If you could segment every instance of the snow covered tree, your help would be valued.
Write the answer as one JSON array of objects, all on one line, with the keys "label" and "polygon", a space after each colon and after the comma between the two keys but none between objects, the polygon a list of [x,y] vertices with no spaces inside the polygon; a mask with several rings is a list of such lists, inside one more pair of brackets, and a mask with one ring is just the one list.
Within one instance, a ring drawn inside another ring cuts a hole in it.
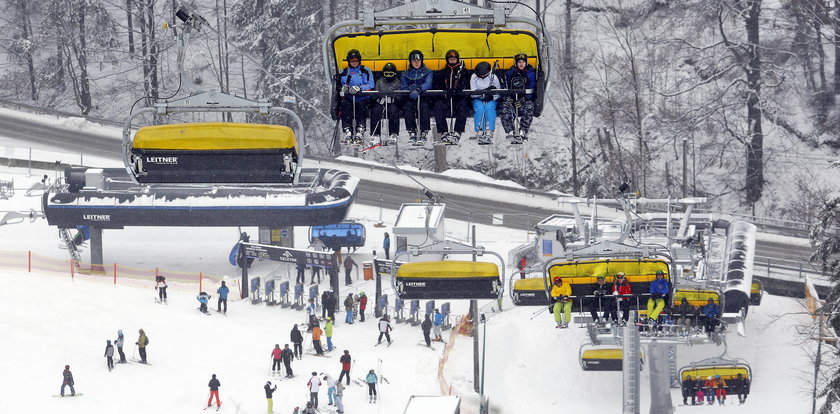
[{"label": "snow covered tree", "polygon": [[30,100],[34,101],[38,101],[38,85],[39,83],[34,61],[34,56],[37,46],[31,18],[31,15],[36,11],[41,2],[26,0],[9,0],[6,5],[12,9],[10,14],[9,23],[6,30],[11,30],[10,38],[5,47],[11,56],[25,64],[28,72],[28,81],[30,92]]}]

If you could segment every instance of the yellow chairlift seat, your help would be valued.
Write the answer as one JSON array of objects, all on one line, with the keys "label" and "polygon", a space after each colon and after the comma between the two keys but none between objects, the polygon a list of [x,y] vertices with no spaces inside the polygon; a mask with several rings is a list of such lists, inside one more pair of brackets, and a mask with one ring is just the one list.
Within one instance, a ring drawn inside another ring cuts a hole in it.
[{"label": "yellow chairlift seat", "polygon": [[[623,348],[590,348],[591,345],[585,345],[581,347],[579,357],[581,366],[584,371],[623,371]],[[640,364],[640,371],[643,364],[643,356],[640,351],[639,357],[642,364]]]},{"label": "yellow chairlift seat", "polygon": [[397,295],[401,299],[497,299],[503,291],[498,267],[495,263],[464,261],[428,261],[407,263],[401,265],[397,271],[396,279]]},{"label": "yellow chairlift seat", "polygon": [[690,306],[697,307],[701,307],[701,308],[707,304],[709,299],[712,299],[716,305],[720,306],[720,292],[716,290],[704,289],[698,289],[678,288],[674,290],[673,299],[673,303],[675,307],[681,304],[683,298],[687,299]]},{"label": "yellow chairlift seat", "polygon": [[[604,259],[602,260],[584,260],[554,263],[550,266],[547,276],[547,286],[551,286],[554,277],[560,277],[564,284],[569,284],[572,291],[572,296],[579,298],[592,294],[592,285],[596,283],[598,276],[604,276],[607,284],[613,284],[616,273],[623,272],[631,288],[632,294],[649,294],[650,283],[655,280],[657,271],[663,271],[665,279],[670,281],[669,265],[666,261],[659,259]],[[573,311],[579,311],[581,304],[587,302],[576,298],[573,302]],[[646,304],[646,299],[639,299],[639,308],[644,308]],[[636,301],[631,301],[631,309],[636,309]]]},{"label": "yellow chairlift seat", "polygon": [[294,132],[289,127],[273,125],[237,123],[185,123],[144,127],[138,130],[133,139],[131,151],[131,165],[139,183],[288,183],[293,181],[298,161],[298,147]]},{"label": "yellow chairlift seat", "polygon": [[512,298],[515,305],[520,306],[548,306],[550,303],[545,291],[545,282],[543,277],[535,278],[519,279],[514,281],[512,291]]},{"label": "yellow chairlift seat", "polygon": [[[685,381],[689,375],[694,380],[706,381],[709,377],[714,378],[719,375],[721,379],[725,381],[727,394],[734,394],[733,390],[738,389],[745,394],[749,394],[752,380],[752,374],[751,369],[748,364],[720,358],[710,358],[680,369],[679,373],[680,381]],[[739,373],[742,377],[740,381],[737,377]]]}]

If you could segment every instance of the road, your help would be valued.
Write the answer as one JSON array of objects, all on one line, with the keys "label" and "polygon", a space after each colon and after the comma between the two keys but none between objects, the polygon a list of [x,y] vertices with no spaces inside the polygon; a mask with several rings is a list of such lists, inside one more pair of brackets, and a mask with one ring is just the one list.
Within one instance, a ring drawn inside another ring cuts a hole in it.
[{"label": "road", "polygon": [[[15,118],[0,114],[0,130],[4,131],[4,137],[25,142],[34,148],[48,149],[95,156],[99,157],[121,159],[122,146],[118,136],[113,138],[46,125],[30,120]],[[458,194],[438,193],[447,204],[447,218],[484,224],[493,224],[492,214],[504,214],[504,226],[524,230],[532,230],[534,225],[544,218],[558,212],[547,209],[499,201],[490,201]],[[398,209],[402,203],[426,199],[422,192],[415,187],[396,184],[362,180],[360,184],[356,202],[366,205],[379,206],[389,209]],[[786,266],[796,269],[800,264],[804,270],[814,269],[808,260],[812,250],[801,246],[789,245],[783,243],[759,240],[756,246],[757,262],[769,262],[773,266]]]}]

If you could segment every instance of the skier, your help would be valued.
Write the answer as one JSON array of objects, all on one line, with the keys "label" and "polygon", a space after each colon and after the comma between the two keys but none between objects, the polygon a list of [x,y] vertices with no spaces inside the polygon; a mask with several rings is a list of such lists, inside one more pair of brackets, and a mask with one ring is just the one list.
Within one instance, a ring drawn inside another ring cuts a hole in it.
[{"label": "skier", "polygon": [[432,328],[432,323],[428,314],[426,314],[424,320],[421,324],[421,327],[423,334],[424,339],[427,347],[431,347],[431,343],[430,332]]},{"label": "skier", "polygon": [[350,373],[352,358],[350,354],[349,355],[349,350],[344,350],[344,355],[341,356],[340,361],[342,365],[342,369],[337,381],[340,383],[346,374],[346,382],[349,387],[350,383]]},{"label": "skier", "polygon": [[323,379],[326,384],[328,391],[328,405],[334,405],[334,398],[336,391],[336,381],[332,377],[327,374],[323,374]]},{"label": "skier", "polygon": [[326,298],[322,303],[322,306],[326,309],[327,313],[327,317],[335,321],[336,296],[332,291],[328,291],[328,294]]},{"label": "skier", "polygon": [[163,303],[167,303],[167,295],[166,291],[167,287],[166,281],[164,276],[156,276],[156,284],[155,288],[158,292],[159,298],[159,302]]},{"label": "skier", "polygon": [[[511,141],[515,142],[528,139],[527,136],[534,114],[534,93],[527,93],[523,95],[507,95],[501,106],[500,111],[503,127],[506,133],[506,138]],[[520,53],[514,56],[514,65],[504,75],[506,84],[508,89],[527,89],[534,90],[536,87],[536,73],[533,67],[527,63],[528,55]],[[515,136],[514,126],[515,118],[518,115],[520,119],[520,126],[519,137]]]},{"label": "skier", "polygon": [[713,299],[709,298],[706,305],[703,307],[702,312],[704,316],[705,322],[705,331],[710,338],[718,323],[718,319],[720,312],[719,306],[714,303]]},{"label": "skier", "polygon": [[280,355],[285,367],[286,374],[286,378],[290,378],[294,376],[293,371],[290,365],[291,361],[295,356],[294,352],[290,349],[288,344],[285,344],[284,348]]},{"label": "skier", "polygon": [[[383,120],[383,116],[387,116],[388,128],[389,135],[385,144],[392,144],[396,143],[398,137],[400,124],[400,117],[399,106],[397,97],[388,95],[378,97],[372,104],[370,119],[372,133],[371,144],[374,145],[381,142],[381,129]],[[384,93],[390,93],[398,89],[400,85],[400,80],[397,74],[397,70],[394,63],[388,62],[383,66],[382,76],[375,83],[375,88],[377,92]]]},{"label": "skier", "polygon": [[125,341],[124,336],[122,330],[118,330],[118,337],[115,341],[116,347],[117,345],[117,350],[120,356],[120,359],[118,363],[124,364],[127,363],[125,355],[123,351],[124,341]]},{"label": "skier", "polygon": [[[296,272],[296,284],[304,284],[305,282],[305,271],[306,267],[304,264],[300,263],[296,265],[297,274]],[[313,279],[314,277],[314,269],[313,271]]]},{"label": "skier", "polygon": [[715,375],[714,379],[712,384],[714,389],[715,395],[719,404],[720,405],[724,405],[726,400],[727,393],[726,388],[727,385],[724,379],[722,379],[720,375]]},{"label": "skier", "polygon": [[209,313],[207,306],[208,303],[211,296],[205,292],[199,292],[201,293],[197,296],[197,300],[200,302],[200,306],[199,310],[204,313],[207,314]]},{"label": "skier", "polygon": [[351,273],[354,266],[358,269],[357,263],[353,260],[349,254],[348,254],[343,263],[345,271],[345,285],[347,286],[352,285]]},{"label": "skier", "polygon": [[[445,67],[433,73],[433,89],[446,91],[445,98],[435,101],[434,112],[437,132],[441,134],[441,140],[448,144],[457,144],[465,130],[466,120],[469,111],[468,104],[468,98],[460,93],[470,84],[470,76],[463,63],[457,50],[451,49],[445,53]],[[454,118],[453,131],[449,130],[446,118]]]},{"label": "skier", "polygon": [[317,313],[317,306],[313,297],[308,300],[308,304],[305,309],[307,313],[309,322],[307,332],[311,331],[312,327],[318,324]]},{"label": "skier", "polygon": [[[432,88],[432,71],[426,67],[423,61],[424,57],[422,52],[418,50],[414,50],[409,53],[408,59],[409,63],[407,70],[403,72],[400,82],[400,90],[410,90],[409,98],[404,101],[403,114],[406,126],[409,136],[409,143],[417,145],[421,145],[425,143],[427,139],[427,134],[431,127],[429,109],[430,108],[428,100],[422,100],[420,94]],[[418,117],[420,130],[419,137],[417,130]]]},{"label": "skier", "polygon": [[571,319],[571,311],[572,303],[570,298],[571,294],[571,287],[567,284],[563,284],[562,277],[555,277],[553,280],[554,283],[551,290],[551,296],[554,303],[552,311],[555,320],[557,324],[556,328],[567,328]]},{"label": "skier", "polygon": [[313,346],[317,355],[323,355],[324,352],[322,347],[321,340],[321,336],[323,332],[318,323],[316,322],[312,329],[312,338]]},{"label": "skier", "polygon": [[343,391],[345,387],[340,381],[336,382],[335,402],[336,408],[336,412],[340,414],[344,412],[343,401],[342,402],[343,396]]},{"label": "skier", "polygon": [[147,358],[146,347],[149,343],[149,339],[146,335],[143,329],[139,329],[139,335],[137,343],[139,351],[141,360],[139,361],[145,365],[147,362]]},{"label": "skier", "polygon": [[670,285],[668,281],[664,279],[664,272],[659,269],[656,273],[655,280],[650,285],[649,292],[651,295],[647,302],[647,310],[648,320],[651,324],[655,324],[660,314],[665,307],[666,299],[670,292]]},{"label": "skier", "polygon": [[682,326],[687,330],[691,328],[692,324],[691,318],[695,313],[696,309],[688,302],[687,298],[683,297],[680,304],[675,308],[675,314],[678,315],[677,319],[677,323]]},{"label": "skier", "polygon": [[218,379],[216,378],[216,374],[212,374],[212,377],[207,386],[210,388],[210,395],[206,406],[210,408],[213,397],[215,396],[216,400],[217,408],[220,407],[219,391],[220,383]]},{"label": "skier", "polygon": [[[352,48],[347,54],[348,65],[337,77],[339,89],[341,93],[339,109],[344,134],[343,143],[352,143],[361,144],[365,130],[365,125],[368,115],[368,107],[367,96],[360,95],[360,91],[368,91],[374,89],[374,77],[372,71],[361,64],[362,57],[360,52]],[[356,131],[352,130],[355,122]]]},{"label": "skier", "polygon": [[328,317],[326,319],[325,329],[325,333],[327,344],[327,350],[328,352],[333,350],[332,338],[333,330],[333,323],[332,318]]},{"label": "skier", "polygon": [[526,275],[525,270],[527,265],[526,262],[526,256],[522,255],[524,256],[521,256],[517,264],[517,268],[519,271],[520,275],[520,279],[525,279]]},{"label": "skier", "polygon": [[63,381],[60,392],[61,397],[64,397],[64,391],[66,386],[70,386],[71,396],[75,396],[74,381],[72,373],[69,365],[65,365],[65,368],[63,372]]},{"label": "skier", "polygon": [[359,306],[360,318],[360,322],[364,322],[365,320],[365,311],[368,299],[367,298],[365,294],[365,292],[360,292],[359,295]]},{"label": "skier", "polygon": [[297,358],[301,359],[303,352],[302,347],[303,337],[301,333],[298,328],[296,323],[290,333],[290,339],[294,346],[294,353]]},{"label": "skier", "polygon": [[695,387],[695,382],[689,374],[682,382],[682,387],[683,405],[687,405],[687,400],[690,395],[691,401],[691,405],[696,405],[695,396],[696,392]]},{"label": "skier", "polygon": [[373,403],[376,402],[377,393],[376,389],[376,385],[379,379],[372,368],[367,375],[365,381],[368,386],[368,392],[369,402]]},{"label": "skier", "polygon": [[[496,116],[496,110],[498,95],[482,94],[484,95],[472,95],[472,103],[474,111],[474,122],[475,136],[478,140],[478,144],[483,145],[491,144],[495,128]],[[492,73],[490,64],[486,62],[480,62],[475,66],[475,70],[470,80],[470,89],[477,90],[488,90],[499,89],[501,86],[498,77]]]},{"label": "skier", "polygon": [[[739,402],[739,405],[742,405],[745,401],[750,390],[750,383],[749,379],[743,377],[742,373],[738,373],[734,386],[733,385],[734,390],[737,394]],[[730,380],[730,383],[734,382]]]},{"label": "skier", "polygon": [[271,351],[272,361],[272,374],[279,374],[280,369],[281,357],[282,349],[280,349],[279,344],[275,344],[275,348]]},{"label": "skier", "polygon": [[625,297],[620,297],[620,295],[632,295],[631,287],[625,276],[624,272],[618,272],[615,278],[612,288],[613,295],[617,297],[617,306],[621,306],[623,323],[627,322],[629,318],[629,309],[630,305],[629,298]]},{"label": "skier", "polygon": [[389,345],[392,343],[389,332],[392,330],[389,320],[388,316],[384,315],[379,321],[379,335],[377,345],[381,343],[383,335],[385,336],[387,340]]},{"label": "skier", "polygon": [[345,323],[349,324],[353,324],[353,314],[354,300],[351,292],[347,297],[344,302],[346,313]]},{"label": "skier", "polygon": [[[221,313],[226,313],[227,309],[227,300],[229,289],[226,285],[224,280],[221,283],[221,287],[217,289],[217,293],[219,296],[217,307],[217,311]],[[222,311],[222,304],[224,304],[224,311]]]},{"label": "skier", "polygon": [[264,387],[265,392],[268,406],[268,414],[273,414],[273,392],[277,390],[277,386],[275,384],[272,388],[272,382],[268,380]]},{"label": "skier", "polygon": [[312,401],[307,401],[306,406],[303,411],[302,411],[298,414],[318,414],[319,412],[318,410],[314,408]]},{"label": "skier", "polygon": [[715,386],[715,382],[711,376],[709,376],[703,385],[704,391],[708,405],[713,405],[715,398],[714,390]]},{"label": "skier", "polygon": [[107,365],[108,370],[111,371],[114,367],[114,363],[113,359],[114,353],[114,348],[110,340],[107,340],[104,356],[106,357]]},{"label": "skier", "polygon": [[[604,326],[609,319],[610,315],[615,313],[611,297],[608,296],[610,292],[610,286],[606,285],[604,275],[599,275],[596,279],[596,283],[592,285],[591,290],[595,298],[589,298],[589,309],[593,322],[598,326]],[[598,319],[598,310],[602,310],[602,318]]]},{"label": "skier", "polygon": [[322,309],[322,319],[326,317],[327,306],[326,305],[330,291],[326,290],[322,293],[321,297]]},{"label": "skier", "polygon": [[435,336],[434,340],[442,342],[442,325],[446,317],[438,311],[440,310],[436,308],[434,310],[434,316],[433,327]]},{"label": "skier", "polygon": [[308,382],[307,385],[309,389],[310,393],[310,401],[315,409],[317,410],[318,404],[318,395],[320,387],[322,383],[318,377],[317,372],[312,372],[312,376]]},{"label": "skier", "polygon": [[385,253],[386,259],[386,260],[390,260],[389,254],[390,248],[390,238],[389,233],[385,232],[384,234],[383,241],[382,245]]}]

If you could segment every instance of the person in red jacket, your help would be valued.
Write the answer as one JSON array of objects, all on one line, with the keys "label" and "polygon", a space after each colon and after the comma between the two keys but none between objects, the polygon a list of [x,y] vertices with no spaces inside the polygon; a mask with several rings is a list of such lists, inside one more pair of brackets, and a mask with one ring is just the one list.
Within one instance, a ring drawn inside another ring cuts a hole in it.
[{"label": "person in red jacket", "polygon": [[350,355],[348,350],[344,350],[344,355],[341,356],[340,361],[342,365],[342,369],[340,374],[336,382],[339,383],[341,382],[343,377],[346,375],[346,382],[349,387],[350,383],[350,373],[352,357]]},{"label": "person in red jacket", "polygon": [[282,350],[279,345],[280,344],[275,344],[275,348],[272,350],[271,354],[273,359],[272,368],[272,374],[279,374],[281,361],[281,356]]},{"label": "person in red jacket", "polygon": [[360,292],[359,297],[359,303],[360,321],[363,322],[365,321],[365,311],[367,303],[367,298],[364,292]]},{"label": "person in red jacket", "polygon": [[517,267],[519,271],[520,277],[521,279],[525,279],[526,274],[525,273],[525,269],[527,265],[526,262],[526,258],[525,256],[521,256],[518,262]]},{"label": "person in red jacket", "polygon": [[[622,309],[622,318],[625,324],[629,318],[630,297],[622,297],[618,295],[632,295],[631,287],[625,276],[624,272],[619,272],[616,276],[612,288],[613,295],[617,296],[617,305]],[[614,312],[612,315],[613,320],[617,320],[617,316]],[[611,313],[616,311],[613,310]]]}]

